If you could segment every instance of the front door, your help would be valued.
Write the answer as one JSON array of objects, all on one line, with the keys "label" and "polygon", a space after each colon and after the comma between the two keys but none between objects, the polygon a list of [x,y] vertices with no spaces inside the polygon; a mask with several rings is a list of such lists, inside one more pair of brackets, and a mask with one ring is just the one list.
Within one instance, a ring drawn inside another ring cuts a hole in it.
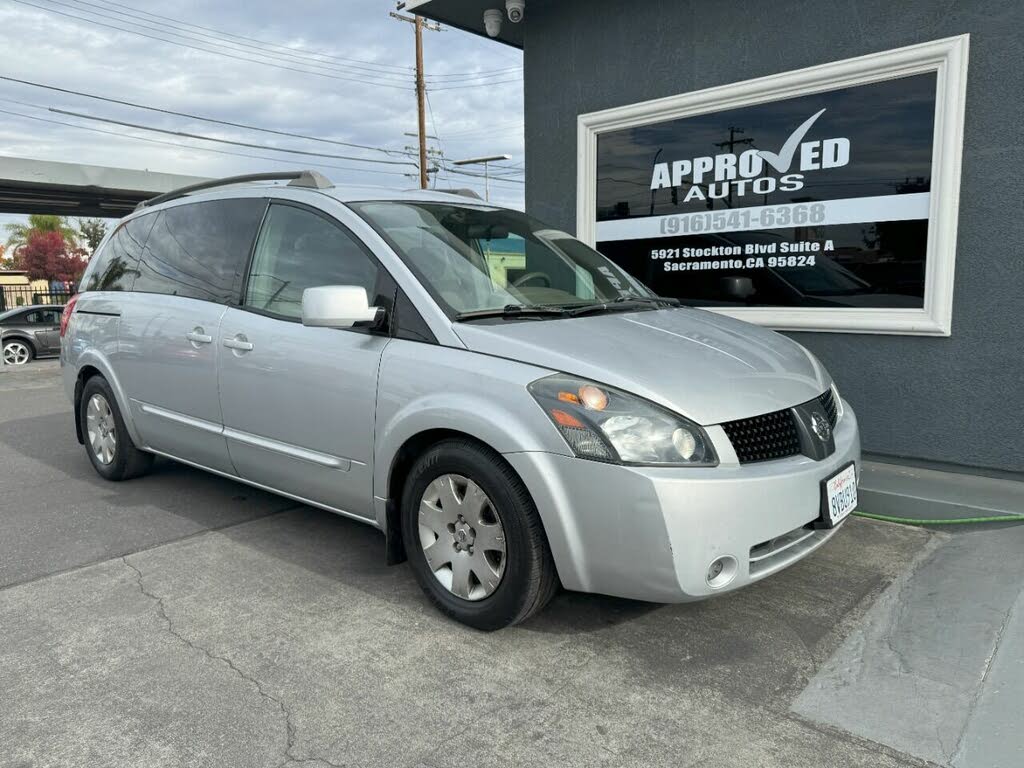
[{"label": "front door", "polygon": [[373,518],[372,463],[377,377],[381,354],[389,339],[362,329],[311,328],[301,325],[301,299],[304,288],[325,285],[356,285],[364,287],[373,302],[380,267],[356,237],[332,218],[304,206],[280,202],[271,204],[254,252],[241,307],[226,310],[219,335],[221,408],[230,455],[240,477],[360,517]]}]

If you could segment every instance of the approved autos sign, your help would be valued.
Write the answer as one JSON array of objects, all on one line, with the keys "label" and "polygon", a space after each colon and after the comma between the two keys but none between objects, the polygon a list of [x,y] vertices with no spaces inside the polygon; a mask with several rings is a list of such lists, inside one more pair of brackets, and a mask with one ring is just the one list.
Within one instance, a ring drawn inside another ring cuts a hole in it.
[{"label": "approved autos sign", "polygon": [[784,306],[923,307],[936,83],[934,72],[604,133],[597,138],[597,248],[663,294],[708,306]]}]

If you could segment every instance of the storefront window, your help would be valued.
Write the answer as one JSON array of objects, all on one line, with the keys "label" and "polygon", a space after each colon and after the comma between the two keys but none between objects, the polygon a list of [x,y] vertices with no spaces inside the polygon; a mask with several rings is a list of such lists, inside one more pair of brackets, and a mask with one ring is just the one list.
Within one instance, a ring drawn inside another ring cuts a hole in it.
[{"label": "storefront window", "polygon": [[[939,132],[961,136],[966,40],[953,39],[805,70],[580,116],[582,151],[579,236],[658,293],[778,327],[948,333],[956,223],[960,144],[943,144]],[[823,86],[834,71],[836,87]],[[906,66],[917,57],[921,66]]]}]

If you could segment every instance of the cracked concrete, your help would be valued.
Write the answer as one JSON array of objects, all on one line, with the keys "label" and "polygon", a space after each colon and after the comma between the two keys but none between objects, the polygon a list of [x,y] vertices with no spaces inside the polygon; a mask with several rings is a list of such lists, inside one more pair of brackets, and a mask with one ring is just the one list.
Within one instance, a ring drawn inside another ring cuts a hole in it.
[{"label": "cracked concrete", "polygon": [[562,594],[540,618],[510,631],[484,635],[451,623],[432,610],[406,569],[382,566],[380,534],[350,521],[304,507],[0,591],[0,668],[5,699],[0,718],[1,765],[318,766],[611,765],[814,765],[899,766],[918,764],[883,747],[786,716],[789,700],[840,640],[832,631],[860,613],[899,571],[888,567],[925,546],[930,537],[914,530],[880,537],[877,524],[854,521],[826,550],[759,586],[711,602],[682,606],[656,606],[578,594]]},{"label": "cracked concrete", "polygon": [[244,671],[238,668],[230,658],[213,654],[209,650],[198,645],[177,631],[166,612],[162,598],[148,591],[144,585],[142,572],[129,561],[128,557],[121,557],[122,562],[134,573],[140,591],[146,596],[153,600],[158,614],[165,623],[168,632],[192,649],[202,653],[212,660],[222,662],[244,680],[252,684],[263,698],[271,702],[279,708],[284,718],[285,734],[285,742],[282,765],[295,760],[291,753],[294,742],[294,727],[291,722],[291,717],[284,705],[281,701],[265,691],[260,681],[247,675]]},{"label": "cracked concrete", "polygon": [[[279,716],[252,687],[224,665],[198,652],[167,631],[166,623],[119,559],[45,580],[0,592],[0,689],[4,694],[0,715],[0,766],[78,766],[87,765],[206,766],[215,757],[223,765],[275,765],[280,751],[276,733]],[[253,754],[275,755],[275,761],[253,762]]]}]

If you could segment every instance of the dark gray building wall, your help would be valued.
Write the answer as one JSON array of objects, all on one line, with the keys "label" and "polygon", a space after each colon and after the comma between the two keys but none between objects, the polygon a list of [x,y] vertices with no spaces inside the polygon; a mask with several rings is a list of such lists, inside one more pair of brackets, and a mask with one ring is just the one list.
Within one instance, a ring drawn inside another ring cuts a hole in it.
[{"label": "dark gray building wall", "polygon": [[792,333],[824,362],[860,418],[864,448],[869,452],[1016,472],[1024,471],[1024,162],[1024,3],[1019,0],[967,0],[955,3],[920,0],[801,0],[639,0],[543,0],[529,4],[525,33],[525,133],[527,152],[527,208],[533,215],[575,232],[577,114],[729,83],[964,33],[971,34],[952,337],[944,338],[823,333]]}]

